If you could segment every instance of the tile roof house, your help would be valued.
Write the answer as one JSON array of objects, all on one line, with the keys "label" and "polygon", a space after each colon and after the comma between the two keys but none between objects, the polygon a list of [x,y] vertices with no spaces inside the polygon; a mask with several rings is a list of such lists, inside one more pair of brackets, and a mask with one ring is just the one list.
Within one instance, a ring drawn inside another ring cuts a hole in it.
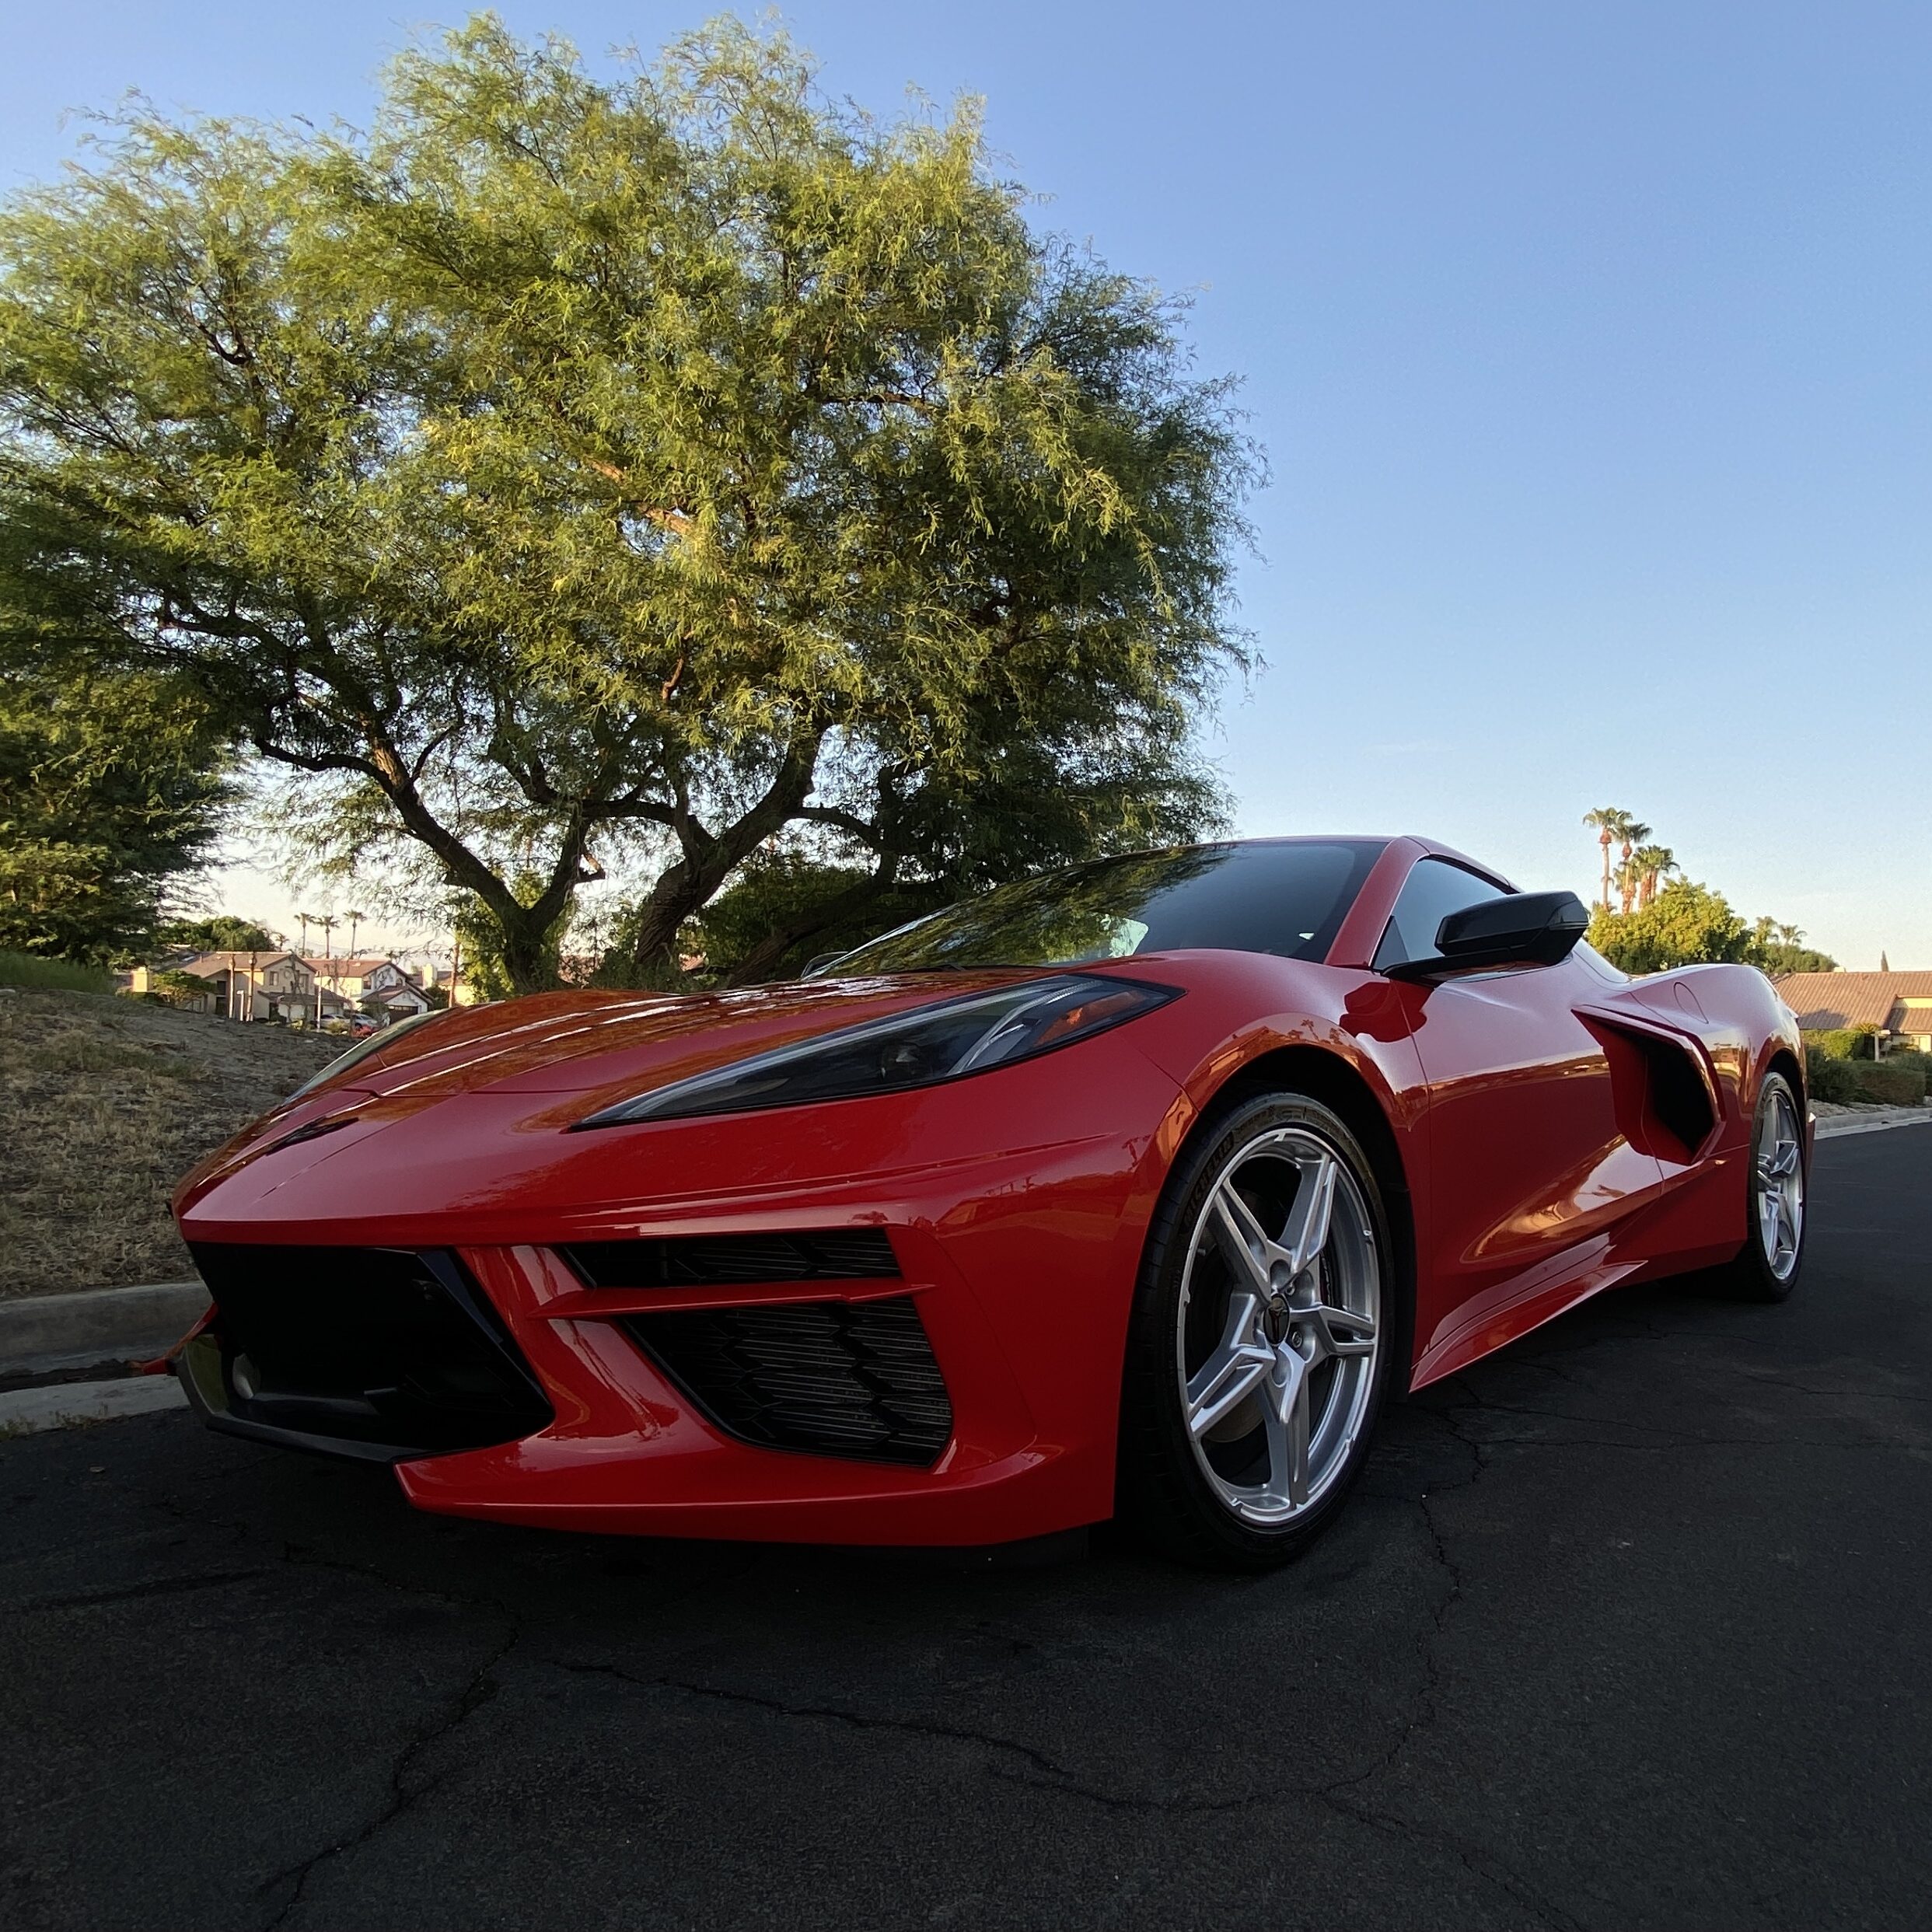
[{"label": "tile roof house", "polygon": [[209,1009],[235,1018],[308,1018],[315,1011],[315,977],[302,959],[287,952],[216,951],[168,959],[159,969],[183,973],[207,983],[210,988]]},{"label": "tile roof house", "polygon": [[1775,982],[1779,994],[1796,1014],[1802,1029],[1813,1032],[1868,1025],[1878,1029],[1885,1043],[1932,1052],[1932,971],[1810,973],[1785,976]]},{"label": "tile roof house", "polygon": [[361,1005],[365,1011],[379,1004],[392,1018],[426,1010],[430,1004],[414,977],[393,959],[384,956],[309,956],[306,962],[321,985],[341,997],[346,1003]]}]

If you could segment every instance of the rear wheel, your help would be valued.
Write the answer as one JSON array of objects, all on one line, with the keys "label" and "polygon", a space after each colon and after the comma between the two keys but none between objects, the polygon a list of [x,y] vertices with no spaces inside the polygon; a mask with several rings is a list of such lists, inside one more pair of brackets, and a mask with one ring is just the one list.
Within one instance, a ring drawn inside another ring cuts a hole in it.
[{"label": "rear wheel", "polygon": [[1392,1275],[1386,1217],[1371,1167],[1344,1122],[1308,1096],[1277,1092],[1243,1102],[1190,1145],[1170,1178],[1150,1235],[1130,1333],[1120,1441],[1122,1510],[1170,1555],[1215,1567],[1263,1569],[1298,1555],[1334,1518],[1363,1461],[1389,1371]]},{"label": "rear wheel", "polygon": [[1747,1232],[1744,1246],[1725,1273],[1728,1287],[1752,1299],[1780,1301],[1791,1294],[1801,1270],[1807,1214],[1807,1182],[1804,1137],[1799,1100],[1784,1074],[1767,1073],[1762,1084],[1755,1113],[1747,1183]]}]

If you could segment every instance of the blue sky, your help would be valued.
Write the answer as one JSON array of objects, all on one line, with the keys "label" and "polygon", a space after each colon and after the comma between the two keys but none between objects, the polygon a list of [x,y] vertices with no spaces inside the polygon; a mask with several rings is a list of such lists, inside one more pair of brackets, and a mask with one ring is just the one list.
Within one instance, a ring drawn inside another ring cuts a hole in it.
[{"label": "blue sky", "polygon": [[[1196,296],[1192,333],[1204,370],[1236,372],[1275,480],[1253,507],[1262,555],[1242,572],[1243,608],[1268,666],[1208,727],[1248,831],[1416,830],[1448,839],[1533,885],[1591,886],[1598,854],[1578,820],[1595,804],[1625,805],[1742,910],[1795,921],[1848,966],[1932,966],[1928,743],[1932,739],[1932,8],[1840,4],[1359,5],[916,4],[800,0],[783,17],[822,61],[826,87],[884,111],[913,84],[935,98],[984,95],[990,139],[1038,194],[1041,223],[1089,240],[1115,266]],[[170,109],[362,118],[381,61],[437,15],[341,0],[326,6],[73,0],[12,14],[0,85],[0,187],[47,175],[73,147],[67,107],[102,106],[135,86]],[[499,9],[519,30],[560,30],[592,55],[619,42],[653,48],[712,9],[549,0]],[[286,898],[246,876],[236,896],[278,912]]]}]

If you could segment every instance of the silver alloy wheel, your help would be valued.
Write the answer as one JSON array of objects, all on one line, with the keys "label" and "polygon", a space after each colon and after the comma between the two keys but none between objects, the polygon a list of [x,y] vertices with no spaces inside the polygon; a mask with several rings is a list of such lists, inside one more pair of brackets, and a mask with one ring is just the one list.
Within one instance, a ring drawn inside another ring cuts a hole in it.
[{"label": "silver alloy wheel", "polygon": [[1193,1228],[1179,1299],[1175,1354],[1184,1421],[1197,1463],[1222,1503],[1245,1523],[1277,1528],[1316,1504],[1344,1470],[1371,1402],[1380,1340],[1381,1270],[1371,1220],[1358,1182],[1329,1141],[1307,1127],[1270,1128],[1239,1149],[1217,1175]]},{"label": "silver alloy wheel", "polygon": [[1794,1104],[1787,1090],[1780,1085],[1773,1089],[1757,1123],[1753,1147],[1754,1193],[1763,1253],[1770,1273],[1780,1283],[1789,1279],[1797,1266],[1801,1244],[1804,1206],[1804,1182],[1801,1137]]}]

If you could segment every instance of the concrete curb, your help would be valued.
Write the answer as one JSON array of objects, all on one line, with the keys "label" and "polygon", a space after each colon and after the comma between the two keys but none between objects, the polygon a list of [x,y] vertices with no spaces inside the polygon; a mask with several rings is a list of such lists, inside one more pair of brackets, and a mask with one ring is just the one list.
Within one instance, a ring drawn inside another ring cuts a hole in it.
[{"label": "concrete curb", "polygon": [[185,1393],[174,1376],[158,1375],[90,1383],[74,1383],[0,1393],[0,1439],[102,1422],[187,1406]]},{"label": "concrete curb", "polygon": [[0,1301],[0,1374],[46,1370],[111,1359],[140,1360],[159,1355],[177,1342],[205,1311],[210,1297],[199,1279]]},{"label": "concrete curb", "polygon": [[1815,1137],[1820,1140],[1923,1123],[1932,1123],[1932,1107],[1892,1109],[1867,1113],[1836,1115],[1818,1119],[1815,1124]]}]

